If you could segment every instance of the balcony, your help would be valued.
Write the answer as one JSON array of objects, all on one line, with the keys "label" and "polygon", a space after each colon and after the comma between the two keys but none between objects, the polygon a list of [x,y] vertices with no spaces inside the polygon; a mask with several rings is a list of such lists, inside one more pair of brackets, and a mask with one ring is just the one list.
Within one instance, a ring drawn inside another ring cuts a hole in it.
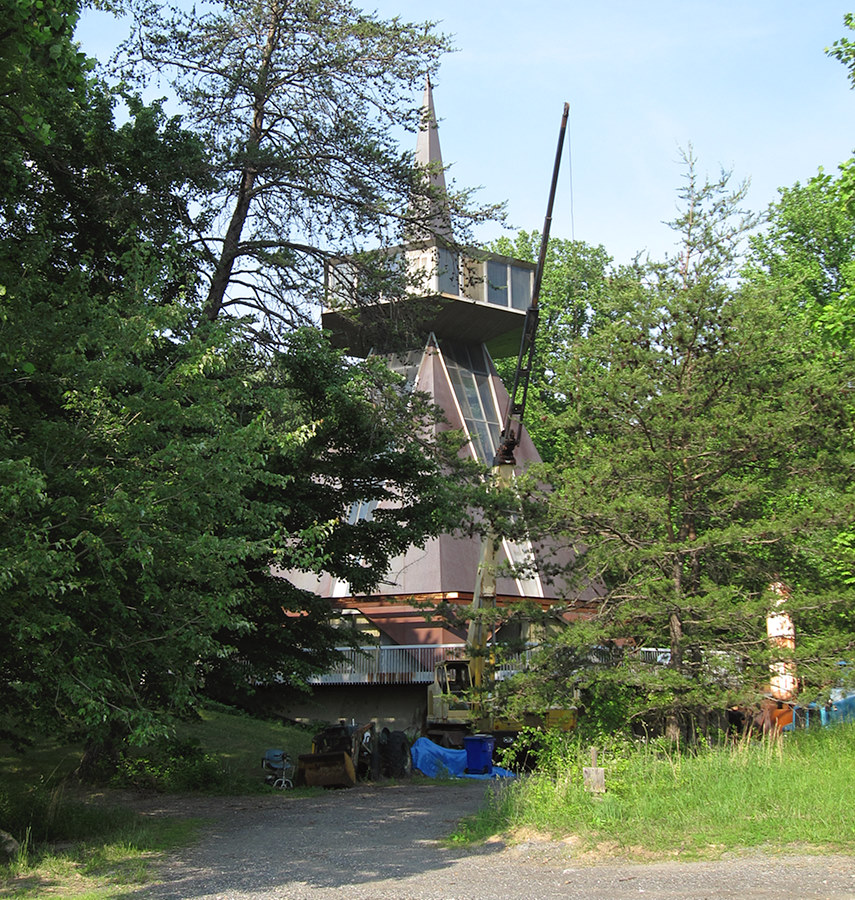
[{"label": "balcony", "polygon": [[[494,358],[517,355],[526,311],[532,298],[535,264],[481,251],[453,251],[434,242],[423,242],[389,250],[389,257],[411,280],[409,297],[394,304],[400,312],[402,301],[425,337],[432,332],[439,338],[450,338],[468,343],[488,343]],[[371,349],[371,340],[354,324],[353,309],[365,308],[365,300],[358,301],[360,290],[360,271],[352,259],[342,258],[329,261],[325,272],[325,308],[322,313],[322,326],[330,332],[334,346],[346,347],[354,355],[365,356]],[[379,322],[393,310],[387,300],[377,299],[373,307],[374,318]]]},{"label": "balcony", "polygon": [[[433,683],[435,666],[444,660],[464,658],[466,654],[465,643],[437,645],[405,645],[373,646],[358,648],[337,648],[342,658],[329,672],[309,678],[310,683],[316,685],[381,685],[428,684]],[[497,667],[496,679],[505,678],[524,668],[530,660],[531,649],[510,658]]]},{"label": "balcony", "polygon": [[[466,644],[458,644],[368,646],[359,648],[341,647],[336,648],[342,658],[329,672],[309,677],[309,683],[315,685],[416,685],[433,683],[435,666],[444,660],[465,658]],[[496,667],[494,675],[496,680],[501,680],[527,668],[536,648],[532,646],[520,653],[509,656]],[[637,652],[640,660],[649,664],[667,665],[671,653],[665,648],[643,647]],[[605,658],[601,659],[594,655],[591,662],[604,662]]]}]

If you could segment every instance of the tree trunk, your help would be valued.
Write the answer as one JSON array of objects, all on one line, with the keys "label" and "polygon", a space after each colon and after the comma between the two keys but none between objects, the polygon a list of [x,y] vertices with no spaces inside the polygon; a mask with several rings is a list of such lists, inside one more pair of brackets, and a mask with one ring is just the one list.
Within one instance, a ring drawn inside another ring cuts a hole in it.
[{"label": "tree trunk", "polygon": [[76,771],[76,775],[81,781],[92,784],[106,783],[118,770],[121,760],[122,751],[127,744],[128,728],[122,723],[113,721],[103,730],[91,735],[86,742],[82,759]]},{"label": "tree trunk", "polygon": [[[671,657],[669,665],[677,671],[682,671],[683,664],[682,655],[682,620],[678,610],[672,610],[669,617],[669,641]],[[676,711],[671,711],[666,715],[665,735],[667,739],[674,743],[679,742],[681,735],[681,725],[679,717]]]},{"label": "tree trunk", "polygon": [[679,717],[675,712],[671,712],[666,715],[665,726],[665,738],[674,743],[678,743],[681,738],[681,725]]},{"label": "tree trunk", "polygon": [[240,247],[240,240],[254,197],[254,191],[258,170],[252,159],[262,141],[266,108],[268,100],[267,91],[271,60],[280,40],[279,29],[281,13],[275,6],[263,54],[253,108],[253,118],[247,138],[246,150],[249,161],[243,166],[235,207],[226,233],[218,262],[214,272],[205,305],[205,311],[209,320],[215,321],[225,301],[225,296]]},{"label": "tree trunk", "polygon": [[669,632],[670,666],[678,671],[682,671],[683,666],[682,649],[682,639],[683,635],[682,624],[682,619],[678,610],[672,610],[669,617]]}]

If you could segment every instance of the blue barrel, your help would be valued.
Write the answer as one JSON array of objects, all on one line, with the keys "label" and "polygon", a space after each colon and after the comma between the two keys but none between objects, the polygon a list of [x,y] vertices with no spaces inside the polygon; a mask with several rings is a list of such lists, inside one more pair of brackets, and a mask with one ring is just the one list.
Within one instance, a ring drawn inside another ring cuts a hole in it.
[{"label": "blue barrel", "polygon": [[467,774],[492,774],[492,755],[495,743],[494,737],[488,734],[464,735],[464,742],[467,764],[465,770]]}]

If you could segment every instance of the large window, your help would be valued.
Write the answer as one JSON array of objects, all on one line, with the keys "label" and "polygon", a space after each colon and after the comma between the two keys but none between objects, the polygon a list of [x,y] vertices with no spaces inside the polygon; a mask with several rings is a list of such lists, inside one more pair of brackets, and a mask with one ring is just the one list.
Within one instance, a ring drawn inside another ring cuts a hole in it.
[{"label": "large window", "polygon": [[532,301],[533,281],[533,273],[528,269],[513,265],[509,265],[511,276],[511,303],[514,308],[520,310],[527,310]]},{"label": "large window", "polygon": [[494,260],[488,260],[486,265],[487,287],[487,298],[488,302],[493,304],[508,307],[508,282],[507,271],[508,267],[505,263]]},{"label": "large window", "polygon": [[532,273],[530,269],[515,265],[506,261],[489,259],[486,264],[487,297],[488,303],[520,310],[525,310],[529,307],[532,297]]},{"label": "large window", "polygon": [[448,374],[475,453],[481,463],[491,464],[495,453],[501,428],[489,379],[490,369],[482,346],[461,344],[453,341],[441,341],[441,347]]},{"label": "large window", "polygon": [[459,263],[457,254],[452,252],[447,249],[440,247],[438,250],[438,269],[437,273],[438,281],[438,288],[440,293],[449,294],[456,296],[460,295],[459,276]]}]

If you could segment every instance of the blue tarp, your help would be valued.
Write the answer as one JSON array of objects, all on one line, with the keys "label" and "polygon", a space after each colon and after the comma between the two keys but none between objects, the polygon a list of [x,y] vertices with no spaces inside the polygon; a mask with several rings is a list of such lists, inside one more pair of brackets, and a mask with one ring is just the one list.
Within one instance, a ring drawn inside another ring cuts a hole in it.
[{"label": "blue tarp", "polygon": [[486,780],[493,778],[514,777],[514,773],[504,768],[493,766],[492,774],[467,774],[465,771],[467,763],[467,755],[465,750],[455,750],[442,747],[426,738],[419,738],[412,746],[411,751],[413,767],[429,778],[446,777],[461,777]]},{"label": "blue tarp", "polygon": [[843,689],[834,689],[831,694],[829,703],[823,711],[822,724],[832,724],[855,721],[855,692],[847,691]]}]

